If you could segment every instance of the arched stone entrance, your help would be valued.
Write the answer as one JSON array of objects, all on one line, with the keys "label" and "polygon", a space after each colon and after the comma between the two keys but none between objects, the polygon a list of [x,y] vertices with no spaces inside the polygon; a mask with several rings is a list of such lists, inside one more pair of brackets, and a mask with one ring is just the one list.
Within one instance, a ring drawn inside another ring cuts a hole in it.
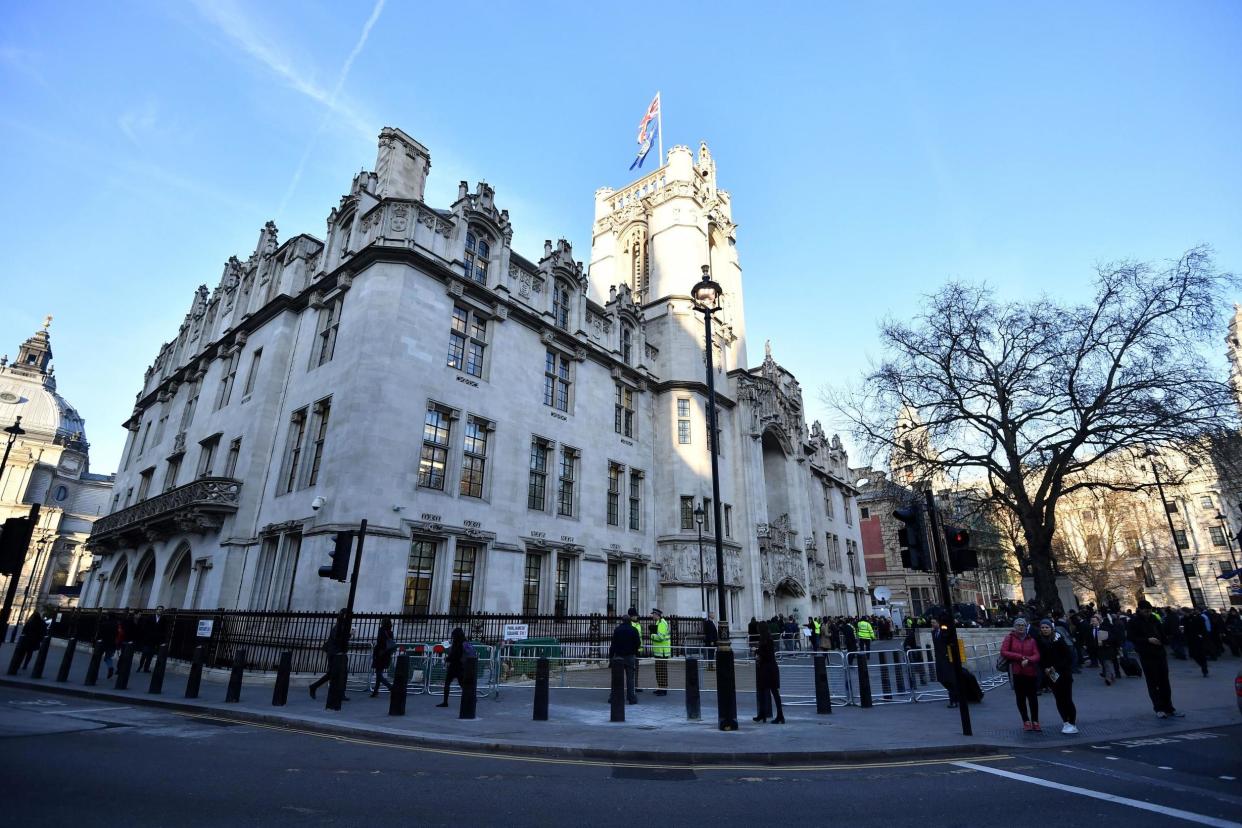
[{"label": "arched stone entrance", "polygon": [[182,544],[174,554],[173,562],[164,592],[164,596],[160,603],[169,608],[183,608],[185,604],[191,573],[190,548],[188,544]]},{"label": "arched stone entrance", "polygon": [[98,604],[103,607],[112,608],[119,607],[123,597],[128,578],[128,564],[125,558],[121,557],[114,567],[110,577],[107,582],[107,586],[102,600]]},{"label": "arched stone entrance", "polygon": [[149,549],[140,561],[135,570],[135,579],[131,591],[131,596],[127,603],[129,607],[140,609],[148,607],[155,579],[155,563],[153,551]]}]

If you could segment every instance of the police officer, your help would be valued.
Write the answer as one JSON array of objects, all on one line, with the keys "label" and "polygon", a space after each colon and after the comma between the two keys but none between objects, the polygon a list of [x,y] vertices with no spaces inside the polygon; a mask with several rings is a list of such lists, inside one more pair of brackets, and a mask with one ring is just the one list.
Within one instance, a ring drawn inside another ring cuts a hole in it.
[{"label": "police officer", "polygon": [[663,617],[660,609],[655,608],[651,609],[651,639],[652,653],[654,657],[657,684],[658,688],[655,692],[656,696],[666,696],[668,684],[668,660],[671,655],[671,637],[668,623]]},{"label": "police officer", "polygon": [[638,610],[634,607],[630,607],[627,613],[631,626],[636,630],[639,638],[637,653],[634,669],[634,685],[636,692],[640,693],[645,691],[639,686],[639,669],[643,652],[643,631],[639,619]]},{"label": "police officer", "polygon": [[857,634],[859,641],[859,647],[861,651],[868,652],[871,650],[871,643],[875,638],[875,632],[870,622],[866,618],[861,618],[857,623]]}]

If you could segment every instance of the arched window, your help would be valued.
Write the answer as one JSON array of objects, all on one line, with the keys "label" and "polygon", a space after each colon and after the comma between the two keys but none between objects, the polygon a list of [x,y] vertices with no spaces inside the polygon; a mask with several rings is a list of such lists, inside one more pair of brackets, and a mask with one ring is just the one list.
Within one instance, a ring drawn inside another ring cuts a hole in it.
[{"label": "arched window", "polygon": [[467,232],[465,255],[465,273],[468,278],[481,284],[485,284],[487,280],[487,274],[490,257],[490,243],[480,234],[472,229]]},{"label": "arched window", "polygon": [[570,292],[568,287],[562,282],[556,282],[553,291],[553,312],[555,325],[568,331],[569,327]]},{"label": "arched window", "polygon": [[622,247],[623,254],[622,259],[624,270],[619,274],[627,283],[636,297],[643,299],[648,291],[649,274],[647,258],[647,243],[645,230],[641,228],[636,228],[626,234]]},{"label": "arched window", "polygon": [[628,365],[632,365],[633,349],[633,330],[631,326],[624,323],[621,327],[621,353],[623,361]]}]

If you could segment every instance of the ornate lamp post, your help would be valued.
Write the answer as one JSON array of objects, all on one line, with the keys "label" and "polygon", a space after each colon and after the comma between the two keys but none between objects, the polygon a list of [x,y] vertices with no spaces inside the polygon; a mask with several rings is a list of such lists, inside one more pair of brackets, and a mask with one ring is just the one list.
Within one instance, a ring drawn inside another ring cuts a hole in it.
[{"label": "ornate lamp post", "polygon": [[711,279],[708,265],[703,265],[701,279],[691,290],[695,311],[703,314],[705,325],[706,372],[709,444],[712,478],[714,531],[719,622],[719,637],[716,663],[717,669],[718,721],[720,730],[732,731],[737,729],[736,691],[733,654],[729,637],[728,614],[728,602],[725,587],[721,503],[719,478],[717,410],[714,377],[714,343],[712,331],[712,316],[721,310],[720,300],[723,293],[720,284]]},{"label": "ornate lamp post", "polygon": [[10,453],[12,447],[18,437],[25,434],[25,430],[20,427],[22,416],[17,416],[14,423],[2,430],[10,436],[8,436],[3,456],[0,460],[0,482],[2,482],[4,473]]},{"label": "ornate lamp post", "polygon": [[696,505],[693,513],[698,532],[698,540],[700,583],[701,609],[706,614],[706,591],[704,577],[704,560],[703,537],[702,533],[705,514],[701,504]]},{"label": "ornate lamp post", "polygon": [[852,589],[855,598],[856,612],[856,617],[862,617],[859,591],[857,587],[855,553],[852,548],[847,548],[847,556],[849,561],[851,574]]},{"label": "ornate lamp post", "polygon": [[1162,507],[1165,514],[1173,543],[1187,588],[1190,601],[1195,608],[1201,608],[1199,602],[1195,601],[1195,596],[1182,552],[1182,548],[1178,540],[1168,503],[1165,497],[1164,491],[1156,460],[1159,455],[1157,451],[1150,448],[1142,455],[1150,460],[1150,466],[1153,473]]}]

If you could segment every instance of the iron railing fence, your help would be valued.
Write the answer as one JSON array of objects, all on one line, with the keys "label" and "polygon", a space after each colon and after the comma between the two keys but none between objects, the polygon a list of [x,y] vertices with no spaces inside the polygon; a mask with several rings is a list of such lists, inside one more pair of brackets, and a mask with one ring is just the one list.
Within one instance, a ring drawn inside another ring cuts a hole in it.
[{"label": "iron railing fence", "polygon": [[[205,646],[205,666],[231,668],[236,651],[244,649],[249,670],[275,671],[281,651],[292,651],[294,672],[313,672],[325,669],[326,663],[322,648],[331,631],[336,615],[330,612],[290,612],[168,609],[162,642],[169,644],[169,658],[190,661],[197,645]],[[526,624],[529,638],[553,638],[562,643],[582,646],[606,654],[617,620],[598,614],[579,616],[525,616],[520,614],[408,615],[389,613],[354,613],[349,658],[350,673],[370,670],[371,649],[383,618],[392,618],[396,642],[441,642],[449,639],[454,628],[461,627],[471,641],[494,645],[502,644],[505,624]],[[134,640],[142,644],[143,616],[150,616],[153,611],[116,608],[76,608],[62,612],[50,628],[53,636],[94,642],[111,615],[117,622],[128,618],[135,628]],[[668,616],[673,646],[694,646],[703,643],[701,618]],[[198,636],[201,621],[210,621],[210,636]],[[642,619],[645,641],[649,621]]]}]

